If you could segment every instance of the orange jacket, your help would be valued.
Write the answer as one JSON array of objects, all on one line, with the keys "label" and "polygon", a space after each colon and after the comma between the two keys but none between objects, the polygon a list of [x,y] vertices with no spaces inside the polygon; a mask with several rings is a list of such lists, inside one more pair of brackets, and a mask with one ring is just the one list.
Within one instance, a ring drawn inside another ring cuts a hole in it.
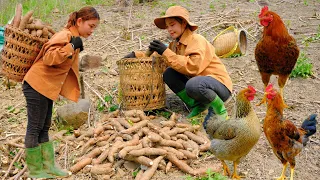
[{"label": "orange jacket", "polygon": [[178,42],[171,42],[168,48],[164,51],[163,55],[167,64],[174,69],[182,74],[192,77],[197,76],[210,76],[214,78],[223,84],[232,92],[232,81],[224,65],[215,53],[215,50],[212,44],[206,40],[203,36],[194,33],[190,30],[186,29]]},{"label": "orange jacket", "polygon": [[79,36],[79,33],[75,27],[71,27],[68,29],[64,29],[53,36],[48,42],[44,44],[40,52],[35,60],[33,64],[23,79],[26,81],[37,91],[48,98],[52,100],[57,100],[59,94],[75,102],[77,102],[80,95],[80,90],[78,82],[79,72],[78,61],[79,53],[79,49],[74,50],[69,42],[70,42],[71,36]]}]

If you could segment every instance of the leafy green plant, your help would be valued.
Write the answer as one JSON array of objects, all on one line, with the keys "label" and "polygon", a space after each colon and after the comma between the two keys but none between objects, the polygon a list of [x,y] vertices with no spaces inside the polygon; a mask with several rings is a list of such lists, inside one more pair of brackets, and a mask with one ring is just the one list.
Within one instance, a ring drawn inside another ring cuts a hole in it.
[{"label": "leafy green plant", "polygon": [[229,58],[234,58],[239,57],[243,54],[239,53],[236,53],[231,55],[230,54]]},{"label": "leafy green plant", "polygon": [[13,164],[16,168],[21,169],[23,169],[23,166],[21,162],[14,162],[14,164]]},{"label": "leafy green plant", "polygon": [[215,7],[212,1],[209,6],[209,8],[212,10],[210,11],[215,11]]},{"label": "leafy green plant", "polygon": [[304,0],[304,5],[308,6],[308,1],[306,0]]},{"label": "leafy green plant", "polygon": [[8,122],[17,122],[17,118],[12,117],[10,118],[9,118]]},{"label": "leafy green plant", "polygon": [[226,3],[224,3],[220,6],[224,9],[226,8]]},{"label": "leafy green plant", "polygon": [[14,106],[9,106],[5,109],[7,109],[9,113],[13,113],[15,110]]},{"label": "leafy green plant", "polygon": [[191,118],[190,122],[191,122],[192,125],[199,125],[200,123],[200,122],[199,118],[198,118],[194,117],[196,118]]},{"label": "leafy green plant", "polygon": [[135,178],[140,170],[138,169],[136,169],[136,170],[132,172],[132,176]]},{"label": "leafy green plant", "polygon": [[301,42],[304,44],[306,45],[304,46],[308,46],[309,44],[310,43],[320,40],[320,24],[318,27],[317,33],[313,36],[311,36],[304,38],[305,39]]},{"label": "leafy green plant", "polygon": [[312,69],[313,65],[310,62],[310,60],[304,52],[301,52],[294,69],[293,70],[290,75],[290,77],[301,77],[306,78],[312,75],[313,74]]},{"label": "leafy green plant", "polygon": [[176,6],[178,4],[174,3],[170,3],[169,5],[168,3],[168,8],[172,6]]},{"label": "leafy green plant", "polygon": [[16,153],[17,153],[15,149],[14,151],[10,151],[9,154],[11,157],[15,157]]},{"label": "leafy green plant", "polygon": [[156,110],[154,111],[150,111],[150,113],[154,113],[158,116],[161,116],[166,118],[169,119],[172,114],[173,113],[163,110]]},{"label": "leafy green plant", "polygon": [[207,169],[206,173],[207,175],[203,177],[196,177],[196,178],[189,176],[186,177],[186,180],[227,180],[228,178],[218,173],[212,172],[210,168],[208,169]]},{"label": "leafy green plant", "polygon": [[162,16],[164,16],[166,12],[164,11],[163,11],[159,14]]},{"label": "leafy green plant", "polygon": [[115,110],[119,109],[119,106],[115,104],[113,104],[113,97],[110,95],[106,95],[104,98],[104,102],[101,100],[98,101],[97,109],[99,112],[103,112],[105,109],[106,108],[104,103],[108,103],[110,106],[108,107],[108,111],[111,112],[115,111]]},{"label": "leafy green plant", "polygon": [[291,25],[291,20],[285,20],[285,23],[288,29],[290,29]]}]

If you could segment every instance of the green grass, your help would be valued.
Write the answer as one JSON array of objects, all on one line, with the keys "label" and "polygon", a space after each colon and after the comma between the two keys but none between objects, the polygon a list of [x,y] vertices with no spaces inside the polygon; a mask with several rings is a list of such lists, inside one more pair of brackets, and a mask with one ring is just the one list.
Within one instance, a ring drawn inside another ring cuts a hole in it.
[{"label": "green grass", "polygon": [[301,77],[305,78],[309,77],[313,74],[312,69],[313,65],[309,62],[310,60],[304,52],[301,52],[294,69],[293,70],[290,75],[290,77]]},{"label": "green grass", "polygon": [[8,23],[9,20],[12,19],[15,14],[15,7],[17,3],[22,3],[23,9],[23,15],[27,13],[28,11],[33,10],[34,12],[33,16],[36,18],[40,18],[43,22],[50,23],[55,20],[56,14],[51,13],[55,9],[57,9],[61,12],[59,13],[64,15],[80,9],[80,8],[88,5],[92,6],[99,5],[110,5],[114,2],[111,0],[107,0],[103,1],[97,0],[70,0],[72,1],[66,0],[1,0],[0,5],[0,26],[3,26]]},{"label": "green grass", "polygon": [[317,31],[317,32],[314,36],[310,36],[305,38],[304,39],[302,42],[307,48],[311,42],[312,43],[320,40],[320,26],[319,24]]},{"label": "green grass", "polygon": [[229,179],[225,176],[221,175],[222,174],[212,172],[211,169],[208,169],[206,172],[206,176],[202,177],[194,177],[188,176],[187,175],[186,180],[225,180]]},{"label": "green grass", "polygon": [[213,3],[210,3],[209,7],[212,12],[214,12],[215,11],[215,7]]}]

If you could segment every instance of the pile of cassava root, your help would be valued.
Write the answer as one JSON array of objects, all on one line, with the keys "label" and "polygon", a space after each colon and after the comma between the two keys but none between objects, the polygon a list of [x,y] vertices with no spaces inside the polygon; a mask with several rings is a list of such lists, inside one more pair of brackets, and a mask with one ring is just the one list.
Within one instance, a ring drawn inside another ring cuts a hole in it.
[{"label": "pile of cassava root", "polygon": [[12,27],[18,28],[26,33],[31,34],[31,35],[36,37],[50,39],[53,34],[55,34],[55,32],[50,26],[46,25],[39,19],[35,19],[32,17],[33,13],[33,11],[32,10],[28,12],[23,16],[22,15],[22,4],[19,3],[18,5],[17,3],[15,15],[10,25],[14,26]]},{"label": "pile of cassava root", "polygon": [[204,167],[197,169],[192,168],[189,164],[192,160],[196,160],[200,152],[204,152],[208,150],[210,146],[210,142],[205,133],[202,132],[199,125],[193,125],[186,123],[177,122],[177,117],[175,113],[172,114],[169,120],[152,116],[146,116],[143,111],[135,110],[131,110],[122,112],[122,115],[117,111],[107,114],[98,122],[95,128],[91,128],[84,130],[75,130],[73,136],[65,136],[66,131],[61,131],[54,135],[52,139],[60,140],[75,148],[73,151],[76,155],[69,170],[74,174],[79,172],[86,173],[90,173],[103,179],[108,179],[115,175],[115,171],[123,165],[127,161],[131,161],[140,164],[141,169],[138,173],[135,179],[140,180],[151,179],[157,169],[167,172],[174,166],[186,173],[196,176],[205,174],[208,168],[216,172],[219,168],[219,164],[212,167]]}]

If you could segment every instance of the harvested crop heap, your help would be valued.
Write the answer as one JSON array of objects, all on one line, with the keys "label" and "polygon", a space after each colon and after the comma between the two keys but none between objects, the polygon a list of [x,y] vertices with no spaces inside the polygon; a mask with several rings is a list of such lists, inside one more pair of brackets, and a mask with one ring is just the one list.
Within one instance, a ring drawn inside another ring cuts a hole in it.
[{"label": "harvested crop heap", "polygon": [[50,38],[55,32],[50,26],[46,25],[39,19],[35,19],[32,17],[33,13],[33,11],[31,11],[27,12],[23,17],[22,14],[22,5],[20,4],[19,3],[16,7],[16,11],[15,16],[11,24],[13,27],[18,28],[26,33],[27,33],[40,38]]},{"label": "harvested crop heap", "polygon": [[[74,174],[80,171],[97,175],[107,178],[112,177],[117,169],[121,167],[126,161],[132,161],[142,165],[142,167],[135,179],[150,179],[158,168],[159,169],[168,172],[173,165],[186,173],[193,175],[200,175],[205,173],[208,167],[203,167],[199,169],[193,169],[187,164],[192,160],[197,159],[200,152],[207,151],[210,146],[210,142],[206,135],[200,131],[200,126],[177,122],[175,113],[172,114],[169,120],[162,121],[153,116],[146,116],[143,111],[135,110],[132,110],[123,112],[123,116],[119,117],[119,110],[106,115],[100,120],[95,128],[90,128],[84,131],[76,130],[72,136],[62,136],[67,131],[62,131],[55,135],[53,139],[58,139],[66,142],[70,145],[76,148],[73,152],[77,154],[74,163],[70,169]],[[210,167],[212,171],[217,171],[217,167]]]}]

